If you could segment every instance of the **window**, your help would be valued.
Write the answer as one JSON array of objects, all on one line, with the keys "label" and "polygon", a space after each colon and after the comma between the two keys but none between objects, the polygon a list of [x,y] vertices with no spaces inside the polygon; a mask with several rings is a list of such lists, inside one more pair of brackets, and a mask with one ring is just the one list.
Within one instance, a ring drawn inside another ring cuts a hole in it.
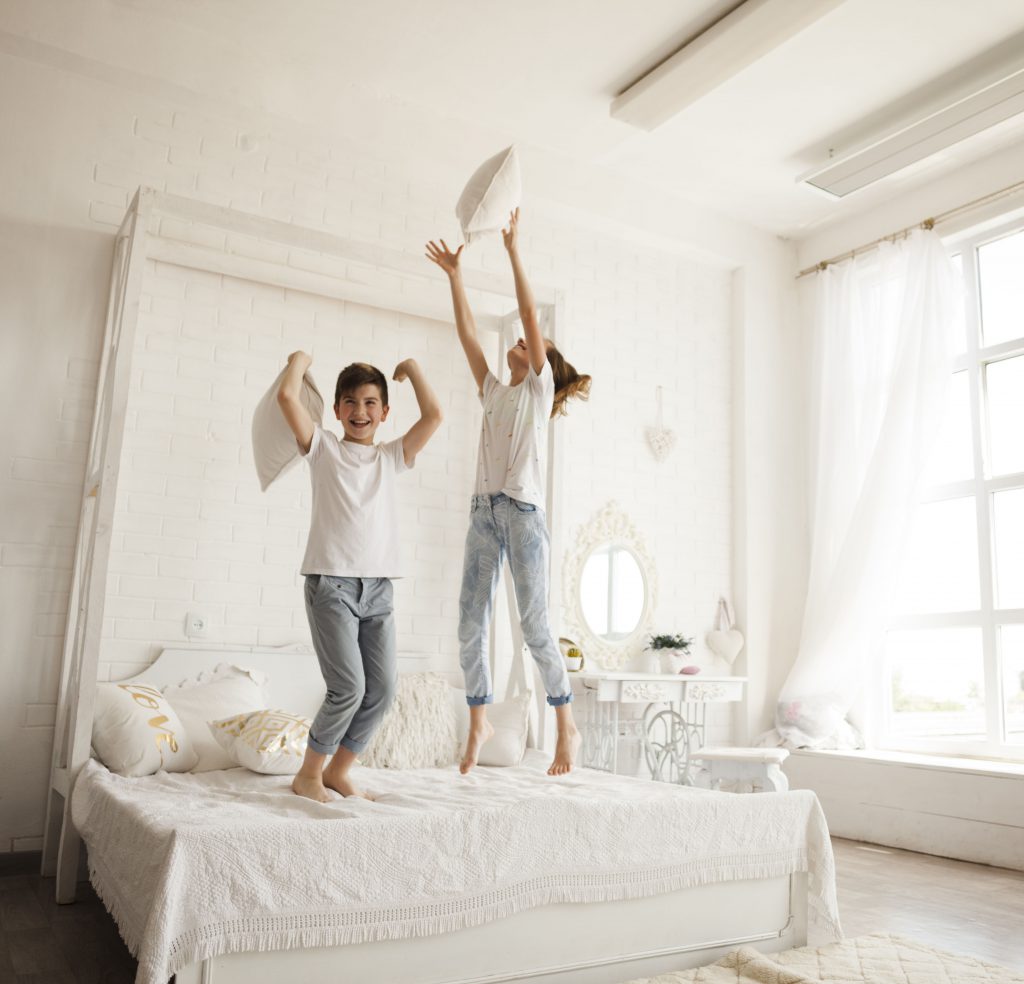
[{"label": "window", "polygon": [[883,747],[960,755],[1024,759],[1024,221],[959,241],[954,259],[964,275],[963,349],[955,364],[939,438],[925,476],[926,489],[912,522],[898,589],[894,592],[885,639],[881,686],[883,698],[877,738]]}]

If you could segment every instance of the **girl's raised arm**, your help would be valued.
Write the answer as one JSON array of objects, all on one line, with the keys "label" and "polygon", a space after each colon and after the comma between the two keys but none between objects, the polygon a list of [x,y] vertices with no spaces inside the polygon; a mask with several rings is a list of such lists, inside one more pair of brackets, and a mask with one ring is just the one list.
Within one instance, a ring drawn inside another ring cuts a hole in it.
[{"label": "girl's raised arm", "polygon": [[444,270],[449,279],[453,303],[457,332],[468,362],[479,390],[482,391],[484,380],[488,371],[488,366],[477,336],[477,330],[462,280],[459,262],[465,244],[461,245],[453,254],[442,239],[439,246],[433,241],[427,244],[426,256]]},{"label": "girl's raised arm", "polygon": [[547,357],[547,346],[539,325],[534,298],[518,250],[518,230],[519,210],[517,207],[510,215],[508,229],[502,229],[503,240],[511,262],[516,289],[517,301],[527,349],[533,369],[538,374],[542,371]]}]

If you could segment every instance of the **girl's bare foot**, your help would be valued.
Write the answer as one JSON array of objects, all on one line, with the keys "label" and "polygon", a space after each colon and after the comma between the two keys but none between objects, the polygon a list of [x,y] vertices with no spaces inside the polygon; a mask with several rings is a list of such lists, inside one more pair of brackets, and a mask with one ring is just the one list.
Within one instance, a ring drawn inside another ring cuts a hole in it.
[{"label": "girl's bare foot", "polygon": [[481,722],[471,724],[466,747],[463,757],[460,763],[460,774],[467,774],[472,767],[476,765],[482,745],[494,735],[493,725],[484,718]]},{"label": "girl's bare foot", "polygon": [[578,730],[573,727],[560,730],[558,734],[554,759],[548,771],[549,775],[562,775],[568,773],[572,769],[581,744],[581,737]]},{"label": "girl's bare foot", "polygon": [[291,786],[292,792],[315,801],[324,803],[329,802],[331,798],[320,778],[305,776],[297,773]]}]

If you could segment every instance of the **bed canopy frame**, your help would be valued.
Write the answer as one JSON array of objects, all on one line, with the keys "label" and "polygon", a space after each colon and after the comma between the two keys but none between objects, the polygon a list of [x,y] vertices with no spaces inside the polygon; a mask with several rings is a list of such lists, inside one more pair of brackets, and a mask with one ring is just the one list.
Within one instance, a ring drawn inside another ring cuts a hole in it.
[{"label": "bed canopy frame", "polygon": [[[74,902],[81,844],[70,818],[70,795],[76,776],[89,756],[112,530],[135,336],[149,260],[448,323],[452,322],[449,292],[425,260],[416,255],[143,187],[138,189],[115,237],[103,348],[81,506],[63,652],[43,848],[42,874],[56,877],[57,902]],[[492,334],[500,373],[507,372],[501,356],[520,323],[510,277],[466,269],[463,277],[473,299],[478,327]],[[533,673],[517,619],[511,577],[503,575],[511,633],[511,659],[507,676],[507,697],[532,688],[537,696],[533,720],[535,744],[543,746],[546,718],[541,690],[529,686]],[[557,428],[549,434],[547,507],[552,539],[552,564],[560,557],[560,442]],[[562,292],[542,285],[533,285],[544,333],[556,340],[563,321]],[[551,572],[551,612],[560,612],[559,577]],[[491,627],[491,660],[496,660],[495,617]]]}]

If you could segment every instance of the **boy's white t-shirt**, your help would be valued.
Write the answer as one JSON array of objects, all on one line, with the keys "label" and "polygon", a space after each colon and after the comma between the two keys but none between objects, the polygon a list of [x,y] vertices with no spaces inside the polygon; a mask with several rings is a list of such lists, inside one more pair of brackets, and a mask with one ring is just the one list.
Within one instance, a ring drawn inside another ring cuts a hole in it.
[{"label": "boy's white t-shirt", "polygon": [[340,439],[333,433],[315,424],[310,450],[304,456],[310,467],[312,490],[312,518],[301,573],[359,577],[402,577],[395,477],[406,470],[402,437],[383,444],[365,445]]},{"label": "boy's white t-shirt", "polygon": [[493,494],[503,492],[510,497],[544,509],[546,501],[545,486],[548,424],[554,401],[554,381],[549,363],[545,360],[542,370],[537,374],[531,365],[524,380],[515,387],[500,383],[489,370],[486,375],[480,396],[483,407],[483,422],[478,454],[476,494]]}]

